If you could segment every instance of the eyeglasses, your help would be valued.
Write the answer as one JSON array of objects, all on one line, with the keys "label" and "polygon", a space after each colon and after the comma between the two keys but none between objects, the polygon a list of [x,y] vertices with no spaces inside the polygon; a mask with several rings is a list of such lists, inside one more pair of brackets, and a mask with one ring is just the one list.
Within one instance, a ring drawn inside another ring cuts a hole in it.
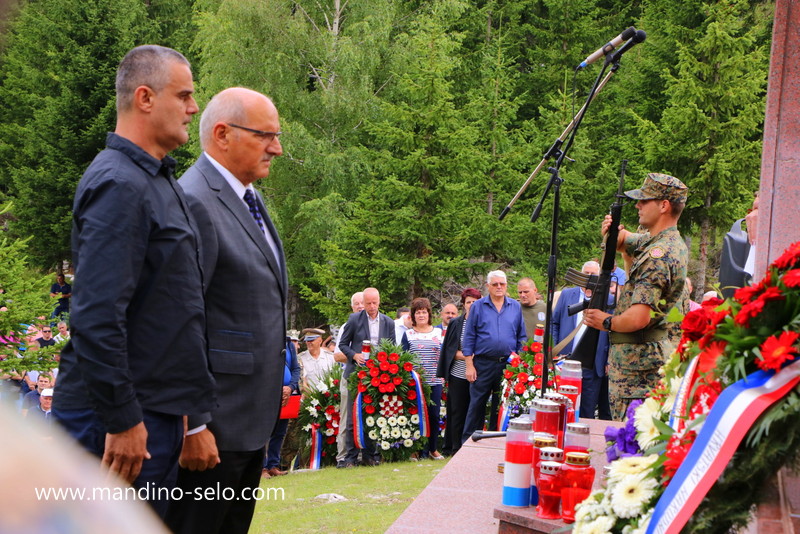
[{"label": "eyeglasses", "polygon": [[495,287],[503,287],[507,285],[507,283],[505,282],[495,282],[488,285]]},{"label": "eyeglasses", "polygon": [[271,132],[259,130],[239,125],[232,123],[225,123],[231,127],[241,129],[255,134],[258,138],[269,143],[272,142],[275,138],[280,136],[284,132]]},{"label": "eyeglasses", "polygon": [[49,330],[42,330],[43,333],[50,333],[53,331]]}]

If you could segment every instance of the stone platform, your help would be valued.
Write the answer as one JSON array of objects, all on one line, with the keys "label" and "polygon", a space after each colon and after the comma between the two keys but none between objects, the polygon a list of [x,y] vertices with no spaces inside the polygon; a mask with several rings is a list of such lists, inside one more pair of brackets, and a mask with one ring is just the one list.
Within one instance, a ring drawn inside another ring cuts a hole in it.
[{"label": "stone platform", "polygon": [[[551,533],[569,526],[561,521],[542,520],[535,516],[535,508],[520,508],[501,506],[503,474],[498,471],[498,465],[504,462],[505,438],[491,438],[474,442],[469,440],[386,532],[397,534],[437,533],[504,534],[533,533]],[[800,534],[800,476],[783,470],[764,489],[767,504],[760,505],[750,525],[743,534]],[[595,487],[599,486],[602,467],[605,463],[603,432],[608,425],[622,425],[605,421],[581,420],[590,425],[593,452],[592,463],[598,474],[595,478]]]}]

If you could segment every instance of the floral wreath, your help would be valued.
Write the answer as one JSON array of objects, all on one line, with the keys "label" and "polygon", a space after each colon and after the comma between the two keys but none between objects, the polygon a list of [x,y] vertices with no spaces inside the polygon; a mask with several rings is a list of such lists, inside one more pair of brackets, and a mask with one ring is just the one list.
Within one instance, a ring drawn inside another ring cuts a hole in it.
[{"label": "floral wreath", "polygon": [[309,439],[304,442],[304,452],[309,452],[310,466],[313,470],[327,465],[335,465],[337,452],[337,438],[340,426],[340,383],[343,369],[337,364],[324,374],[318,382],[309,384],[309,389],[304,392],[297,422],[303,430],[310,433]]}]

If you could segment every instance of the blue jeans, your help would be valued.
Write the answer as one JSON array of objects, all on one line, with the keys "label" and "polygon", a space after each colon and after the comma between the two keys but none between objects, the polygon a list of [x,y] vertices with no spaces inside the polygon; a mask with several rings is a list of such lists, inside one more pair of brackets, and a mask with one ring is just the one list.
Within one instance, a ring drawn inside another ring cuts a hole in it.
[{"label": "blue jeans", "polygon": [[486,404],[493,390],[498,388],[502,379],[502,372],[505,368],[507,363],[507,357],[497,358],[487,358],[476,355],[472,360],[477,373],[477,378],[470,386],[470,401],[467,413],[462,436],[462,444],[468,440],[474,431],[483,429],[485,420]]},{"label": "blue jeans", "polygon": [[[152,458],[143,460],[141,472],[132,485],[136,488],[147,488],[150,496],[166,493],[175,487],[178,470],[178,461],[183,441],[183,416],[159,413],[143,409],[143,421],[148,433],[146,447]],[[93,409],[73,410],[59,410],[53,409],[52,413],[65,430],[86,449],[100,458],[103,458],[106,434],[105,427],[97,413]],[[165,518],[169,500],[152,498],[147,501],[161,518]]]},{"label": "blue jeans", "polygon": [[289,419],[278,419],[269,441],[267,449],[267,453],[264,462],[264,468],[268,469],[273,468],[280,468],[280,453],[283,442],[286,435],[289,421]]}]

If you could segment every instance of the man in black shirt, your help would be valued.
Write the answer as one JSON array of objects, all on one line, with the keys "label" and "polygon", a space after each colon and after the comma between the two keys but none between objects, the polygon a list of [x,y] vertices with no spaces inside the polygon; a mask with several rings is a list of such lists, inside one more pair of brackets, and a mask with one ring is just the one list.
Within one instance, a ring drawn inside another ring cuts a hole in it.
[{"label": "man in black shirt", "polygon": [[58,303],[55,309],[51,315],[53,318],[69,312],[70,299],[72,295],[72,289],[71,285],[66,283],[65,278],[63,274],[58,274],[56,283],[52,284],[50,294],[50,298],[58,298]]},{"label": "man in black shirt", "polygon": [[102,457],[102,464],[136,487],[147,487],[151,505],[163,518],[168,501],[153,499],[154,492],[162,495],[174,487],[184,431],[183,416],[209,412],[215,405],[215,384],[208,368],[205,340],[205,315],[197,231],[182,191],[173,176],[175,161],[166,154],[188,140],[187,126],[197,111],[190,65],[180,53],[164,47],[148,45],[132,49],[121,62],[116,77],[117,121],[115,132],[107,135],[107,147],[92,162],[78,185],[74,201],[72,243],[76,279],[79,283],[72,298],[71,339],[61,354],[54,414],[64,427],[90,451]]}]

